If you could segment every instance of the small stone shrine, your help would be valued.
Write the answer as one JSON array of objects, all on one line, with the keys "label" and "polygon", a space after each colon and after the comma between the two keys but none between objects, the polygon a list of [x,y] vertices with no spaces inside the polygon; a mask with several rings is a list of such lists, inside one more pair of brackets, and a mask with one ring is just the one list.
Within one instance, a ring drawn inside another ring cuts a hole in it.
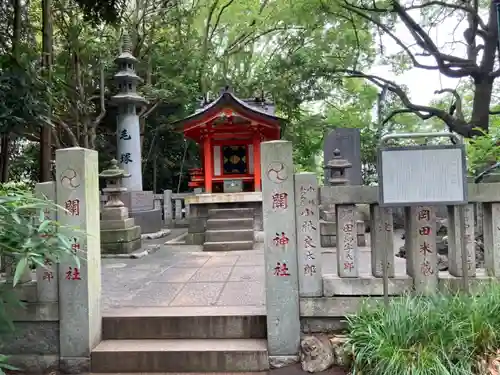
[{"label": "small stone shrine", "polygon": [[[352,164],[347,160],[342,157],[339,150],[335,149],[333,152],[333,158],[326,163],[325,170],[325,181],[330,186],[335,186],[346,185],[350,182],[346,175],[346,170],[352,167]],[[322,247],[336,247],[336,218],[335,207],[323,207],[320,212],[320,239]],[[365,226],[363,220],[356,220],[357,230],[357,240],[358,246],[366,246],[365,235]]]},{"label": "small stone shrine", "polygon": [[118,87],[118,93],[112,97],[112,102],[118,107],[117,126],[117,158],[120,165],[126,173],[130,174],[130,178],[123,182],[128,191],[122,194],[121,199],[130,211],[130,215],[141,228],[142,233],[158,232],[163,228],[162,215],[162,210],[154,208],[154,196],[152,191],[143,191],[142,178],[142,162],[139,118],[137,108],[146,103],[145,99],[136,92],[137,86],[142,80],[135,72],[135,65],[138,61],[132,54],[132,44],[128,35],[124,33],[122,53],[115,60],[119,71],[114,77]]},{"label": "small stone shrine", "polygon": [[102,211],[101,217],[100,228],[102,253],[107,253],[124,254],[132,252],[141,248],[142,243],[141,238],[141,228],[135,224],[134,218],[130,218],[128,209],[120,199],[121,194],[127,191],[127,188],[122,187],[122,178],[129,178],[130,174],[125,173],[125,171],[119,168],[117,160],[113,159],[110,168],[102,172],[99,177],[105,180],[107,185],[102,192],[108,195],[108,200]]}]

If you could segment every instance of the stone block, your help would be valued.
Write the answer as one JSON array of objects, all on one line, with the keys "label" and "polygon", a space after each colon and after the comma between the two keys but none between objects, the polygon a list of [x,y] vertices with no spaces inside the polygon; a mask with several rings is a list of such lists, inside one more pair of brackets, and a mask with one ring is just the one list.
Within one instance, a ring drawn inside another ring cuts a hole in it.
[{"label": "stone block", "polygon": [[206,218],[196,217],[189,217],[189,227],[188,229],[189,233],[201,233],[205,232],[207,219]]},{"label": "stone block", "polygon": [[35,322],[15,322],[15,331],[0,334],[0,352],[5,355],[14,354],[25,354],[29,353],[46,354],[57,354],[59,351],[59,325],[57,321],[49,322],[50,321],[42,322],[39,321]]},{"label": "stone block", "polygon": [[129,208],[130,211],[146,211],[154,209],[154,195],[152,191],[128,191],[121,194],[121,199],[125,206]]},{"label": "stone block", "polygon": [[129,242],[113,243],[102,243],[102,252],[108,254],[128,254],[140,249],[142,245],[142,240],[139,238]]},{"label": "stone block", "polygon": [[127,229],[101,230],[101,244],[114,243],[125,243],[130,242],[137,239],[141,237],[141,229],[138,225]]},{"label": "stone block", "polygon": [[[324,275],[323,277],[324,297],[330,297],[342,295],[345,296],[383,296],[383,279],[372,276],[362,276],[355,278],[347,278],[339,277],[336,275]],[[407,276],[400,276],[398,277],[389,279],[389,286],[388,291],[389,295],[399,295],[411,292],[413,287],[413,283],[411,277]]]},{"label": "stone block", "polygon": [[325,210],[321,210],[320,213],[320,219],[326,221],[331,222],[335,222],[335,210],[331,210],[327,211]]},{"label": "stone block", "polygon": [[103,230],[114,230],[127,229],[135,226],[135,222],[133,218],[128,218],[124,220],[101,220],[100,226],[102,231]]},{"label": "stone block", "polygon": [[336,235],[336,224],[334,221],[330,221],[320,220],[320,234],[323,235]]},{"label": "stone block", "polygon": [[115,220],[124,220],[128,218],[129,216],[129,211],[127,207],[115,207],[111,208],[104,208],[101,214],[101,219],[102,221]]},{"label": "stone block", "polygon": [[204,232],[202,233],[188,233],[185,238],[185,241],[186,245],[203,245],[205,242],[205,234]]},{"label": "stone block", "polygon": [[142,233],[154,233],[159,231],[163,229],[162,210],[160,209],[153,209],[155,210],[143,211],[131,211],[129,215],[132,218],[134,218],[135,224],[140,227]]}]

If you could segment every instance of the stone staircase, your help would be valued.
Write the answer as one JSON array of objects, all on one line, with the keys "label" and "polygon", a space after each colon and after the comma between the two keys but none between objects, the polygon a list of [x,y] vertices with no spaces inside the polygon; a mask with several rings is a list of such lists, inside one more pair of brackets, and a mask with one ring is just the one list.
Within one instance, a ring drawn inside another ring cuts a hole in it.
[{"label": "stone staircase", "polygon": [[221,251],[244,250],[252,250],[254,245],[254,208],[230,208],[228,209],[210,209],[208,213],[207,227],[205,234],[205,242],[203,246],[203,251]]},{"label": "stone staircase", "polygon": [[269,369],[266,335],[266,315],[262,311],[247,313],[243,307],[228,308],[213,307],[187,308],[141,308],[119,309],[112,315],[103,317],[103,340],[91,353],[91,373],[191,373],[222,372],[246,372],[258,374]]}]

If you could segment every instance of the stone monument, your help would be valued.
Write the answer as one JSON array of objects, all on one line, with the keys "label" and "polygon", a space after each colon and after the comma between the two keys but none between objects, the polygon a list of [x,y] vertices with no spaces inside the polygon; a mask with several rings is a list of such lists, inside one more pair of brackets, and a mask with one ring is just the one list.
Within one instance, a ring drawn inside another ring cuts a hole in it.
[{"label": "stone monument", "polygon": [[102,192],[108,195],[108,200],[102,211],[101,218],[101,248],[103,253],[113,253],[126,254],[141,248],[142,243],[141,238],[141,228],[135,224],[134,218],[129,218],[128,209],[120,199],[122,193],[126,192],[127,188],[121,186],[123,178],[129,178],[130,174],[126,174],[124,170],[119,168],[117,160],[113,159],[110,168],[102,172],[99,177],[107,181],[107,185]]},{"label": "stone monument", "polygon": [[61,225],[61,233],[71,238],[73,251],[80,259],[79,263],[72,257],[62,258],[58,266],[59,294],[59,365],[62,373],[90,373],[90,353],[101,340],[102,327],[101,306],[101,259],[99,213],[100,200],[98,178],[98,155],[96,151],[76,147],[56,150],[56,170],[57,174],[56,191],[56,202],[59,206],[57,217]]},{"label": "stone monument", "polygon": [[[332,151],[333,157],[327,161],[325,168],[325,183],[329,186],[336,186],[349,184],[348,171],[352,166],[352,164],[341,156],[340,150],[336,149]],[[337,242],[336,240],[337,232],[335,207],[325,207],[321,210],[320,231],[321,247],[335,247]],[[363,220],[355,220],[355,224],[357,228],[357,242],[358,246],[366,246],[365,233],[365,226]]]},{"label": "stone monument", "polygon": [[126,33],[123,38],[123,44],[122,53],[115,59],[119,70],[115,77],[119,92],[111,99],[118,106],[117,126],[117,158],[120,165],[126,173],[131,177],[125,181],[123,186],[128,190],[122,194],[121,199],[130,211],[130,215],[141,228],[143,233],[159,232],[162,228],[162,209],[155,209],[153,191],[143,191],[142,178],[142,167],[139,117],[137,113],[137,106],[147,103],[145,99],[136,92],[137,84],[142,81],[135,71],[135,65],[138,61],[132,54],[132,45],[129,37]]},{"label": "stone monument", "polygon": [[[325,138],[324,143],[324,161],[325,167],[333,154],[334,150],[339,150],[340,154],[351,163],[352,167],[346,171],[347,184],[352,185],[362,185],[361,162],[361,150],[360,129],[354,128],[341,128],[332,130]],[[327,177],[325,175],[325,185],[328,185]]]}]

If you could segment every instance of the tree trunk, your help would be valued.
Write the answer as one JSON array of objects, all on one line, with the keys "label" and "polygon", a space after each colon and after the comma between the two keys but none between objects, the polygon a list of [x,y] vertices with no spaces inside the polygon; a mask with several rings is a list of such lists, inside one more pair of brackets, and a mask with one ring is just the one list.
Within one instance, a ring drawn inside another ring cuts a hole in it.
[{"label": "tree trunk", "polygon": [[492,97],[493,80],[488,76],[478,80],[474,84],[474,90],[473,109],[471,117],[471,124],[475,127],[479,128],[487,132],[489,128],[489,115],[490,105]]},{"label": "tree trunk", "polygon": [[[44,71],[45,77],[48,87],[50,87],[51,79],[52,53],[52,21],[51,6],[52,0],[42,0],[42,32],[43,36],[42,43],[42,64]],[[39,178],[40,182],[51,181],[51,158],[52,154],[51,139],[51,128],[47,125],[41,127],[40,136],[40,173]],[[51,106],[50,89],[49,91],[49,107],[47,117],[51,120]]]},{"label": "tree trunk", "polygon": [[[22,17],[21,13],[22,11],[22,7],[21,0],[12,0],[12,2],[14,13],[13,23],[12,46],[12,54],[17,63],[19,63],[20,53],[21,31],[22,23],[21,25]],[[1,136],[0,144],[0,182],[7,182],[9,178],[9,151],[11,140],[11,135],[9,131]]]}]

